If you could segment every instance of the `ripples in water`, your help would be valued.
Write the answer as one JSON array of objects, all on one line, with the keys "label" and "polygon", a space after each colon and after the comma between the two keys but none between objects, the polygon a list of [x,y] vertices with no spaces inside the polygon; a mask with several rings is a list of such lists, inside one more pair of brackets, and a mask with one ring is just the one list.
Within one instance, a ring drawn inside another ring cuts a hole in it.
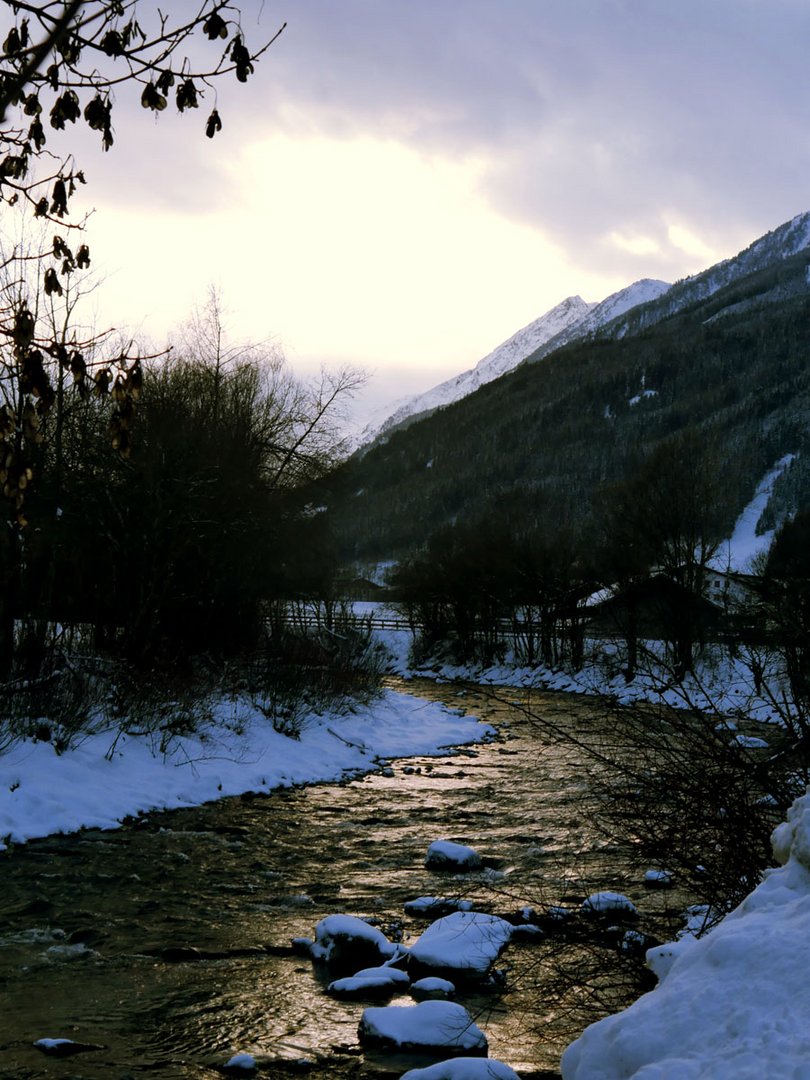
[{"label": "ripples in water", "polygon": [[[323,1056],[335,1064],[319,1066],[315,1075],[352,1075],[362,1066],[356,1031],[363,1005],[332,1000],[311,963],[291,954],[291,939],[311,935],[317,920],[334,912],[378,917],[385,926],[400,924],[407,944],[426,924],[403,914],[405,901],[423,895],[469,897],[487,911],[577,901],[597,888],[619,888],[647,911],[666,902],[622,869],[622,855],[594,829],[595,812],[578,753],[569,745],[550,745],[512,705],[469,691],[465,705],[494,723],[507,722],[501,741],[454,755],[395,763],[392,775],[375,775],[338,785],[311,786],[150,816],[123,830],[49,838],[0,855],[4,883],[0,975],[7,1002],[0,1012],[0,1076],[5,1080],[123,1080],[141,1076],[169,1080],[211,1079],[235,1051],[250,1052],[263,1061]],[[564,1010],[578,1005],[559,996],[562,980],[576,980],[577,964],[587,960],[570,947],[549,943],[510,946],[501,964],[509,972],[506,997],[470,993],[460,998],[488,1034],[491,1054],[523,1070],[554,1068],[563,1042],[576,1032],[576,1018],[567,1032]],[[456,878],[429,873],[423,865],[428,844],[437,838],[458,839],[488,856],[484,871]],[[536,704],[581,733],[600,720],[598,706],[581,700],[546,694]],[[42,1037],[66,1037],[106,1047],[64,1062],[46,1058],[31,1045]],[[435,697],[456,698],[454,687],[420,687]],[[386,1064],[373,1056],[364,1065],[368,1076]],[[280,1063],[261,1075],[283,1075]]]}]

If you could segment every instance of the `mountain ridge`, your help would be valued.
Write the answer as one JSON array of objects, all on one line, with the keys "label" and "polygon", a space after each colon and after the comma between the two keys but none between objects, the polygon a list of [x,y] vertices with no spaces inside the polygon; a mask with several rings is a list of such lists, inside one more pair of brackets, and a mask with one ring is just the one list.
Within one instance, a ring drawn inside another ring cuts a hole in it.
[{"label": "mountain ridge", "polygon": [[384,408],[385,420],[372,420],[360,437],[360,444],[372,442],[395,429],[405,422],[449,404],[474,391],[487,382],[502,375],[553,337],[557,336],[569,326],[582,320],[595,305],[586,302],[578,295],[569,297],[522,328],[486,355],[473,367],[419,394],[399,399]]},{"label": "mountain ridge", "polygon": [[572,341],[596,332],[605,322],[616,318],[635,306],[665,293],[671,286],[666,282],[644,278],[611,294],[600,302],[586,302],[578,295],[569,296],[508,338],[480,360],[475,366],[419,394],[397,400],[382,410],[387,418],[371,420],[358,439],[361,447],[385,437],[398,428],[473,393],[483,385],[511,371],[528,357],[537,359]]},{"label": "mountain ridge", "polygon": [[803,212],[755,240],[736,255],[723,260],[694,275],[677,282],[663,295],[645,305],[643,310],[635,310],[606,323],[602,329],[604,334],[621,338],[628,334],[641,332],[661,320],[685,310],[691,305],[705,301],[721,289],[767,268],[776,262],[786,260],[810,248],[810,212]]},{"label": "mountain ridge", "polygon": [[742,251],[672,285],[659,279],[642,278],[596,302],[585,302],[579,295],[570,296],[519,330],[485,356],[473,367],[419,394],[398,399],[382,408],[357,439],[361,452],[398,429],[464,397],[523,363],[534,363],[573,342],[594,335],[622,337],[641,332],[656,323],[708,298],[720,289],[771,264],[775,257],[787,258],[810,247],[810,212],[803,212],[755,240]]},{"label": "mountain ridge", "polygon": [[345,558],[401,558],[443,524],[480,518],[517,499],[528,513],[559,527],[583,528],[597,491],[623,482],[656,447],[691,428],[707,447],[719,447],[717,466],[729,532],[763,477],[784,455],[795,455],[775,485],[760,525],[767,531],[810,500],[810,213],[802,214],[760,238],[739,254],[625,311],[587,335],[553,348],[540,365],[526,361],[465,397],[398,430],[346,464],[327,503]]}]

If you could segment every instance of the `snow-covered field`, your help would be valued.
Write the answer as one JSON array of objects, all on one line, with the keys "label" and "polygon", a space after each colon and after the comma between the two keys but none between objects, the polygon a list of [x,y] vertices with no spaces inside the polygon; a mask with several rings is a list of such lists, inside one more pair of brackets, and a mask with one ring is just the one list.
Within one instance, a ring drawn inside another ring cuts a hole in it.
[{"label": "snow-covered field", "polygon": [[55,833],[75,831],[83,827],[116,828],[125,817],[146,811],[196,805],[225,796],[315,782],[332,781],[378,768],[390,757],[443,754],[447,747],[478,741],[491,735],[492,729],[473,718],[406,694],[386,692],[381,699],[348,715],[310,716],[298,740],[277,733],[268,721],[244,702],[222,701],[209,728],[195,735],[175,738],[166,754],[158,753],[150,736],[116,736],[115,731],[91,735],[59,756],[50,742],[22,741],[0,756],[0,847]]}]

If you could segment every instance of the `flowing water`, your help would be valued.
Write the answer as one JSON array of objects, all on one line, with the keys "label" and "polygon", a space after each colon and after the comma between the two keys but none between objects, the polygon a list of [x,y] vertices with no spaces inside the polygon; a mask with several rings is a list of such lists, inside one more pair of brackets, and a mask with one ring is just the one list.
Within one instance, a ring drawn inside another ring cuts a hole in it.
[{"label": "flowing water", "polygon": [[[527,904],[576,903],[592,890],[610,888],[626,892],[650,917],[660,913],[665,894],[645,892],[624,854],[602,836],[593,824],[594,808],[580,751],[543,735],[524,713],[525,693],[411,683],[404,689],[463,707],[499,726],[499,739],[443,757],[395,761],[392,775],[375,774],[344,784],[316,785],[147,816],[117,831],[93,831],[36,841],[0,855],[0,1077],[4,1080],[139,1080],[212,1080],[234,1052],[251,1052],[260,1062],[262,1076],[286,1076],[309,1067],[311,1076],[398,1076],[405,1063],[361,1053],[356,1036],[363,1003],[339,1002],[326,995],[323,975],[290,947],[293,938],[312,935],[317,920],[337,912],[376,918],[389,935],[399,926],[407,943],[419,935],[426,922],[403,917],[403,902],[422,895],[467,896],[483,909],[504,914]],[[572,948],[529,943],[510,945],[498,966],[506,970],[505,992],[459,996],[488,1036],[491,1056],[507,1061],[525,1077],[556,1069],[561,1041],[562,992],[552,979]],[[567,731],[587,734],[605,723],[605,709],[597,701],[535,693],[531,708]],[[458,878],[429,872],[423,867],[427,845],[442,837],[469,844],[487,858],[486,871]],[[51,1058],[32,1044],[41,1038],[63,1038],[97,1047],[69,1058]],[[575,1010],[569,1035],[583,1022]]]}]

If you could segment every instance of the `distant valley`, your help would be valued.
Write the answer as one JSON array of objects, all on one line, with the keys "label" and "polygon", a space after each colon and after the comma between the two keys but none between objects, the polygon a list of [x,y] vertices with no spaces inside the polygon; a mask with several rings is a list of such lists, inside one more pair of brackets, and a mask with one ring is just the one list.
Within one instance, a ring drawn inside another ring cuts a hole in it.
[{"label": "distant valley", "polygon": [[810,474],[806,465],[810,427],[810,284],[810,214],[804,213],[762,237],[738,255],[674,285],[643,279],[594,306],[571,296],[484,357],[476,367],[403,404],[366,435],[370,441],[338,471],[327,497],[329,519],[344,560],[365,563],[401,559],[423,546],[428,536],[442,525],[503,513],[505,505],[520,505],[527,516],[579,531],[587,527],[595,499],[628,476],[656,447],[687,431],[695,431],[711,453],[706,465],[717,479],[720,515],[728,534],[765,474],[788,453],[795,456],[779,478],[763,513],[761,527],[765,529],[810,500]]}]

